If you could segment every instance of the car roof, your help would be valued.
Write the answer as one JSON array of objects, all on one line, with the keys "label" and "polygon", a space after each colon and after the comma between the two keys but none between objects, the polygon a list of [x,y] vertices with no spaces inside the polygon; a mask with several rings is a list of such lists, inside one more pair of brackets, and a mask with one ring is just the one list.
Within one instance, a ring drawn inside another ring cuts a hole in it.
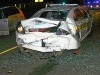
[{"label": "car roof", "polygon": [[56,5],[55,7],[55,3],[53,6],[48,6],[44,8],[43,8],[38,11],[32,16],[30,17],[32,18],[38,16],[40,14],[42,13],[40,12],[49,11],[69,11],[73,8],[81,7],[77,5],[72,6],[74,5],[66,5],[68,6],[64,5]]},{"label": "car roof", "polygon": [[78,5],[59,5],[51,4],[53,5],[42,9],[40,9],[44,11],[49,10],[69,10],[75,7],[78,7]]},{"label": "car roof", "polygon": [[17,7],[15,6],[3,6],[5,7],[0,7],[0,9],[3,9],[11,7]]},{"label": "car roof", "polygon": [[62,7],[48,7],[46,8],[41,9],[43,10],[70,10],[72,8]]}]

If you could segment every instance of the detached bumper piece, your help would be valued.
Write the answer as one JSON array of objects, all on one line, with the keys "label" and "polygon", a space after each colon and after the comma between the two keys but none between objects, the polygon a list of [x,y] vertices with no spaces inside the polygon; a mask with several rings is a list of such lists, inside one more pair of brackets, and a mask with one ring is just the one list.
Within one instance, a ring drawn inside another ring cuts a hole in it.
[{"label": "detached bumper piece", "polygon": [[45,48],[45,46],[44,42],[42,46],[44,47],[36,46],[28,44],[23,44],[22,47],[29,49],[38,51],[43,52],[52,52],[57,51],[61,51],[61,48],[58,46],[59,47],[55,46],[57,47],[53,46],[55,47],[51,46],[53,47],[49,46],[51,47],[47,46]]},{"label": "detached bumper piece", "polygon": [[42,45],[42,47],[45,47],[45,41],[44,43],[43,39],[41,39]]},{"label": "detached bumper piece", "polygon": [[[64,51],[59,48],[61,47],[45,47],[45,43],[43,41],[42,44],[43,47],[30,45],[31,44],[23,44],[22,46],[23,50],[22,54],[23,52],[26,56],[36,59],[45,59],[58,56],[59,55]],[[34,49],[34,50],[33,51],[33,49]],[[38,51],[37,52],[37,50],[38,50]],[[51,50],[52,50],[52,51],[51,52]],[[58,51],[55,51],[56,50]],[[47,53],[47,51],[48,51],[48,52]]]}]

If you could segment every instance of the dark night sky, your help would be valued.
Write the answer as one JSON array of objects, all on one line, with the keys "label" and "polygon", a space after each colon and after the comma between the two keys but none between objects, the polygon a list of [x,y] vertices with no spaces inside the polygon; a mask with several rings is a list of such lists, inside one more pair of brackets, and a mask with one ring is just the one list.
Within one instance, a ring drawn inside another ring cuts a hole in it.
[{"label": "dark night sky", "polygon": [[23,3],[27,2],[25,3],[32,1],[30,0],[0,0],[0,3],[16,3],[25,2]]},{"label": "dark night sky", "polygon": [[70,3],[78,3],[79,5],[80,1],[83,1],[81,0],[43,0],[45,1],[57,3],[63,3],[61,2]]},{"label": "dark night sky", "polygon": [[[18,3],[27,3],[33,1],[31,0],[0,0],[0,5],[2,5],[13,4]],[[61,2],[70,3],[78,3],[82,0],[44,0],[45,3],[49,2],[58,3],[63,3]],[[35,1],[36,0],[34,0],[34,1]]]}]

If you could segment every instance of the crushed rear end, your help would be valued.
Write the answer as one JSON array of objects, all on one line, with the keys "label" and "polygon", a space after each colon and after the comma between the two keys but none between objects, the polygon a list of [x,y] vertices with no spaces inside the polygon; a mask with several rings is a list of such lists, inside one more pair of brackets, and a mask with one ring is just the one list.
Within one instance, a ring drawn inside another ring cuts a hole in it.
[{"label": "crushed rear end", "polygon": [[24,20],[19,23],[18,22],[16,33],[16,39],[17,45],[18,45],[20,49],[25,48],[41,52],[51,52],[65,50],[76,49],[80,47],[80,43],[76,36],[71,34],[70,30],[66,22],[64,21],[58,21],[50,20],[42,18],[33,18],[25,20]]}]

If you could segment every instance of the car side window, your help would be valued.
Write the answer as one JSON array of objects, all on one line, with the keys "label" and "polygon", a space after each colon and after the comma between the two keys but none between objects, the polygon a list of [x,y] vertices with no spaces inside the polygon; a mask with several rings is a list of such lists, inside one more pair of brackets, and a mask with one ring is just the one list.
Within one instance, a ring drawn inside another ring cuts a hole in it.
[{"label": "car side window", "polygon": [[6,18],[3,12],[3,10],[0,10],[0,19]]},{"label": "car side window", "polygon": [[8,11],[10,12],[11,10],[9,11],[7,7],[6,9],[5,7],[5,9],[3,9],[4,14],[8,19],[9,13],[8,15]]},{"label": "car side window", "polygon": [[12,14],[16,14],[20,13],[18,9],[14,7],[10,7],[12,8],[8,8],[12,10],[11,12],[13,12],[10,14],[14,15]]},{"label": "car side window", "polygon": [[[10,8],[5,8],[3,11],[6,17],[10,16],[11,15],[18,14],[19,12],[17,8],[13,7],[8,7]],[[8,11],[9,11],[9,12],[8,13]]]},{"label": "car side window", "polygon": [[88,16],[88,15],[84,10],[80,8],[79,10],[82,16],[82,18],[87,18]]},{"label": "car side window", "polygon": [[82,18],[80,11],[77,9],[76,9],[73,14],[73,17],[75,21],[81,20]]}]

